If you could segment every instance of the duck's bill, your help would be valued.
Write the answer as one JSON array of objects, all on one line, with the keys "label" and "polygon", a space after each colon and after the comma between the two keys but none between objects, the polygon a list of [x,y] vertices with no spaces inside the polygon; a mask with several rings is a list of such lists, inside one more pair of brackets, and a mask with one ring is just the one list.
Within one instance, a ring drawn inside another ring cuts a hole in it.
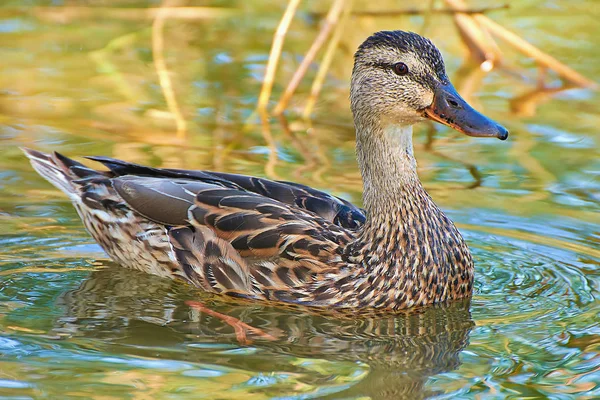
[{"label": "duck's bill", "polygon": [[439,85],[436,89],[434,95],[434,99],[431,105],[424,109],[424,116],[433,120],[439,122],[467,135],[475,137],[495,137],[503,140],[507,139],[509,133],[507,129],[475,110],[459,95],[451,84]]}]

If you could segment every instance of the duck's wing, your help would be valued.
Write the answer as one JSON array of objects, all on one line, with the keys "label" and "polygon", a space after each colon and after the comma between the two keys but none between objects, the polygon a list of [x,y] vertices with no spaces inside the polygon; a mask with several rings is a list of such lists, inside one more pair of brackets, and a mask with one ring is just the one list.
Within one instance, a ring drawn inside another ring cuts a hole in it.
[{"label": "duck's wing", "polygon": [[366,218],[364,211],[345,200],[307,186],[289,182],[278,181],[242,175],[216,172],[172,169],[165,169],[153,168],[106,157],[88,157],[91,159],[100,162],[110,169],[115,177],[129,175],[162,178],[172,178],[209,183],[215,186],[252,193],[292,206],[309,211],[326,220],[346,229],[355,230],[364,224]]},{"label": "duck's wing", "polygon": [[298,286],[316,279],[317,275],[330,271],[342,262],[344,248],[354,237],[354,232],[335,224],[310,211],[239,188],[222,186],[202,180],[126,175],[112,178],[112,186],[129,208],[148,219],[166,226],[177,260],[181,264],[188,279],[210,291],[212,286],[213,291],[237,290],[241,293],[257,292],[237,283],[250,281],[255,288],[275,290]]}]

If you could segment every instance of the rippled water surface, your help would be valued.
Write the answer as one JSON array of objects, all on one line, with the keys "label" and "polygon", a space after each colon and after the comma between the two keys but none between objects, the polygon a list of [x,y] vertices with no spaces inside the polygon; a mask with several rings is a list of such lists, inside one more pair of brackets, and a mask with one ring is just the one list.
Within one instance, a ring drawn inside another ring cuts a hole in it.
[{"label": "rippled water surface", "polygon": [[[178,140],[153,60],[152,40],[160,29],[143,11],[161,2],[122,1],[7,1],[0,5],[0,398],[165,398],[250,399],[545,398],[600,398],[600,260],[598,92],[583,89],[555,90],[559,83],[551,73],[545,78],[549,89],[536,89],[538,71],[534,62],[499,41],[507,68],[483,74],[462,64],[468,57],[450,16],[350,17],[311,121],[299,119],[319,64],[314,63],[291,102],[288,120],[261,126],[252,118],[273,34],[286,2],[178,2],[182,5],[224,7],[210,14],[195,8],[192,19],[165,19],[162,30],[164,59],[188,134]],[[414,135],[420,175],[431,195],[462,229],[476,261],[476,292],[472,301],[395,316],[313,314],[302,308],[278,308],[211,297],[185,285],[123,269],[111,262],[85,231],[68,200],[33,171],[17,146],[59,151],[71,156],[105,155],[157,166],[208,169],[292,180],[326,190],[360,204],[361,185],[354,155],[354,136],[347,98],[353,50],[372,31],[401,28],[428,34],[444,52],[450,76],[465,97],[513,132],[508,141],[467,138],[442,127],[419,126]],[[595,0],[561,2],[529,0],[511,3],[511,8],[489,12],[489,16],[591,79],[600,80],[598,5]],[[285,43],[273,95],[273,106],[318,31],[319,12],[326,12],[327,2],[304,2]],[[262,331],[263,335],[249,332],[245,343],[214,312],[234,317]],[[395,9],[410,2],[381,2],[382,9]],[[201,301],[212,313],[191,306],[188,300]],[[488,6],[495,1],[470,1],[471,6]],[[355,1],[356,11],[374,5]]]}]

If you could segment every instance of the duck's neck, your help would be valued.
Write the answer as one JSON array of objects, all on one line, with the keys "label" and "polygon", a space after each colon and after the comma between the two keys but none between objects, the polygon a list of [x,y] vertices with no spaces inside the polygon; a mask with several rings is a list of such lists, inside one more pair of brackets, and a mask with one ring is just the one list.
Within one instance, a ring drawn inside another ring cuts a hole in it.
[{"label": "duck's neck", "polygon": [[357,123],[357,157],[364,184],[363,199],[363,205],[366,210],[369,221],[380,222],[381,219],[389,221],[388,214],[392,213],[396,214],[399,204],[409,200],[419,201],[425,193],[418,178],[416,170],[416,161],[413,153],[412,134],[412,126],[397,124],[368,124],[368,128]]}]

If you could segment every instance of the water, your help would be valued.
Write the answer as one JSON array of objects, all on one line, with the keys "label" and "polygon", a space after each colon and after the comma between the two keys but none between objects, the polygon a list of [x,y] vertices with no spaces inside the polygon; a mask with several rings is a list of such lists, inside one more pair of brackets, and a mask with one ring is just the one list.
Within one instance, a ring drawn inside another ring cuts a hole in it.
[{"label": "water", "polygon": [[[415,133],[419,171],[426,188],[462,230],[476,261],[476,290],[472,301],[395,316],[349,316],[312,313],[302,308],[277,308],[209,296],[185,285],[123,269],[111,262],[87,235],[70,203],[32,170],[16,146],[60,151],[68,155],[106,155],[158,166],[210,169],[293,180],[329,191],[360,204],[361,187],[357,171],[347,93],[352,49],[373,30],[401,28],[423,32],[422,17],[357,18],[344,36],[311,123],[291,117],[286,125],[274,119],[267,132],[258,125],[244,126],[256,102],[272,36],[285,2],[217,3],[234,9],[231,16],[165,22],[165,57],[179,105],[188,124],[188,139],[177,141],[152,60],[151,21],[132,8],[149,6],[142,1],[92,2],[93,6],[117,8],[89,16],[63,2],[7,1],[0,6],[0,265],[0,398],[147,398],[274,399],[521,398],[600,398],[600,272],[598,114],[598,93],[582,89],[531,95],[537,73],[534,64],[502,44],[507,62],[528,79],[495,70],[476,83],[470,100],[513,132],[508,142],[470,139],[438,126],[429,144],[426,125]],[[600,79],[598,8],[594,0],[567,2],[528,0],[489,15],[593,80]],[[443,49],[451,78],[462,93],[478,78],[460,65],[465,54],[448,15],[432,15],[426,32]],[[287,40],[272,98],[277,99],[316,32],[316,18],[304,4]],[[188,300],[200,301],[214,311],[235,317],[273,337],[249,333],[243,345],[231,327],[217,318],[190,306]],[[291,102],[292,112],[301,112],[311,86],[307,79]]]}]

